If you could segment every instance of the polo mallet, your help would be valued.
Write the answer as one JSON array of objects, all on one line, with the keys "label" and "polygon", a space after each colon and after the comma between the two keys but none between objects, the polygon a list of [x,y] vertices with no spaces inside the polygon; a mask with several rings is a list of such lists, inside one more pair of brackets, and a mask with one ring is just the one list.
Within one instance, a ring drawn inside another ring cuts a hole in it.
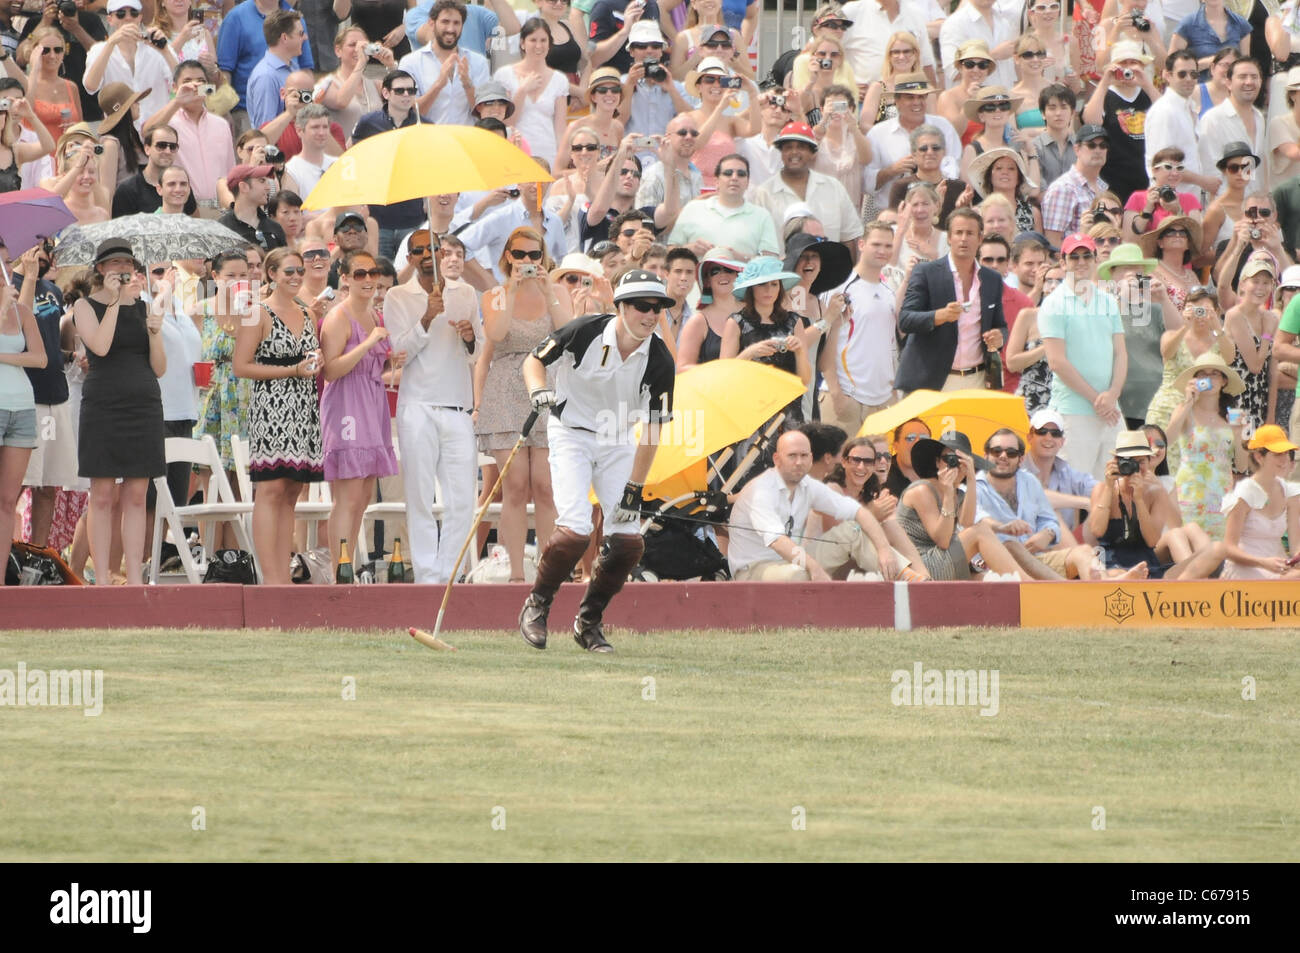
[{"label": "polo mallet", "polygon": [[446,607],[461,564],[469,546],[476,536],[477,528],[496,494],[502,485],[506,474],[517,454],[527,439],[538,417],[539,411],[533,410],[526,419],[508,458],[502,467],[495,484],[476,512],[468,534],[459,552],[443,596],[432,634],[411,626],[408,631],[412,638],[428,647],[443,650],[456,650],[452,646],[440,639],[439,634]]}]

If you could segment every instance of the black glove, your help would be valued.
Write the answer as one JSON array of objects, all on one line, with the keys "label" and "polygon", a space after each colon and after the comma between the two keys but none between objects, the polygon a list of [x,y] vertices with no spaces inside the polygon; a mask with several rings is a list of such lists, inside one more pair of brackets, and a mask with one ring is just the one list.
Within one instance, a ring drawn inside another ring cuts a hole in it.
[{"label": "black glove", "polygon": [[630,480],[625,486],[621,499],[615,510],[613,517],[613,522],[626,522],[637,521],[640,517],[643,498],[642,492],[645,485]]},{"label": "black glove", "polygon": [[724,491],[708,490],[696,494],[696,501],[703,509],[704,513],[709,519],[719,522],[726,522],[729,518],[732,507],[727,495]]}]

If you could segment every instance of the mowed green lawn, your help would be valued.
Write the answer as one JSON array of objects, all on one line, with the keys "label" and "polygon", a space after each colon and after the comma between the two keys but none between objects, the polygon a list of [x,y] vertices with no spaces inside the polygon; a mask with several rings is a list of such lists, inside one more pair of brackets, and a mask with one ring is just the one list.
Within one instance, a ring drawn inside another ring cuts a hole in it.
[{"label": "mowed green lawn", "polygon": [[[429,652],[396,629],[389,635],[328,631],[308,633],[182,632],[0,634],[0,669],[102,668],[105,699],[99,718],[68,708],[0,708],[0,860],[126,861],[251,860],[1299,860],[1300,681],[1294,632],[1102,632],[1012,630],[685,632],[644,636],[613,630],[614,656],[583,654],[562,630],[543,653],[504,633],[452,633],[458,653]],[[999,714],[983,718],[975,707],[895,707],[890,673],[919,661],[927,668],[998,669]],[[1257,679],[1257,700],[1242,700],[1242,677]],[[344,700],[344,677],[355,678],[355,700]],[[196,807],[202,808],[207,830],[192,830]]]}]

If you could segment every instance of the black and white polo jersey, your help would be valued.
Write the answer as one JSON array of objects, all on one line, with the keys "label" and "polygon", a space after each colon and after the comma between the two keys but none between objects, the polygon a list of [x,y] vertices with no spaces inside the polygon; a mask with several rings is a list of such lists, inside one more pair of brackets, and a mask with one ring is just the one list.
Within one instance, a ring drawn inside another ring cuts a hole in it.
[{"label": "black and white polo jersey", "polygon": [[671,418],[675,373],[675,363],[665,343],[653,333],[624,360],[620,355],[616,335],[619,318],[613,314],[594,314],[575,319],[549,335],[532,352],[545,366],[555,365],[557,402],[550,413],[566,426],[606,434],[613,430],[621,437],[629,435],[637,422],[667,423]]}]

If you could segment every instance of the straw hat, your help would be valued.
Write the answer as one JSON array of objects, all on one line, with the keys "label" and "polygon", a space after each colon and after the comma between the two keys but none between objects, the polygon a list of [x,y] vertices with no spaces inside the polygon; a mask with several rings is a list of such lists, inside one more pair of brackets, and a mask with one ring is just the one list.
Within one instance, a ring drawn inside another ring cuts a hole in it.
[{"label": "straw hat", "polygon": [[1189,234],[1189,251],[1193,257],[1197,255],[1202,236],[1200,224],[1189,217],[1180,215],[1166,217],[1154,228],[1141,235],[1139,240],[1143,253],[1149,258],[1158,258],[1157,242],[1162,235],[1172,228],[1179,227],[1186,229]]},{"label": "straw hat", "polygon": [[929,82],[928,76],[924,72],[901,73],[894,77],[893,91],[895,95],[925,95],[938,91]]},{"label": "straw hat", "polygon": [[1124,431],[1117,435],[1114,454],[1118,457],[1132,458],[1151,457],[1155,455],[1148,438],[1142,430],[1136,431]]},{"label": "straw hat", "polygon": [[1012,114],[1016,113],[1023,102],[1023,97],[1012,97],[1007,89],[1002,86],[987,86],[979,88],[976,95],[967,100],[962,109],[969,120],[979,122],[979,109],[986,105],[1004,103],[1010,104]]},{"label": "straw hat", "polygon": [[975,158],[971,163],[968,173],[968,179],[977,194],[983,197],[986,173],[999,158],[1012,158],[1020,172],[1022,184],[1032,189],[1037,188],[1038,184],[1031,178],[1023,158],[1017,150],[1001,147],[986,151]]},{"label": "straw hat", "polygon": [[1191,366],[1185,369],[1174,381],[1174,389],[1181,394],[1199,370],[1208,368],[1216,371],[1223,375],[1227,381],[1223,390],[1231,396],[1237,396],[1244,392],[1245,386],[1237,372],[1227,364],[1216,349],[1204,353],[1195,359]]},{"label": "straw hat", "polygon": [[990,49],[985,40],[978,38],[973,38],[964,41],[957,46],[953,62],[957,62],[963,59],[982,59],[994,62]]}]

